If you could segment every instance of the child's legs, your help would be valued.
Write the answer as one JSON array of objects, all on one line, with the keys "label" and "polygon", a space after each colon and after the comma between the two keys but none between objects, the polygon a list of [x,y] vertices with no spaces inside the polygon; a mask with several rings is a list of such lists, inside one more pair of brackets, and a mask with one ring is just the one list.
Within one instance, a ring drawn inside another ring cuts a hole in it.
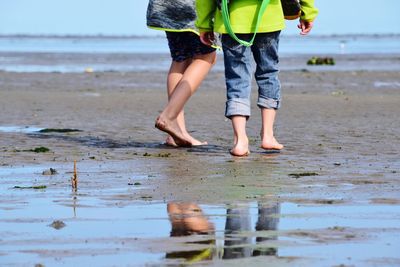
[{"label": "child's legs", "polygon": [[172,67],[177,67],[176,69],[177,75],[171,76],[171,88],[174,88],[172,93],[169,98],[169,103],[163,112],[169,119],[174,120],[183,109],[184,105],[188,99],[196,90],[215,62],[216,56],[215,49],[207,46],[201,43],[199,36],[191,32],[166,32],[171,55],[173,62]]},{"label": "child's legs", "polygon": [[279,61],[278,52],[279,36],[280,32],[274,32],[270,33],[266,33],[258,34],[252,47],[253,54],[256,64],[255,78],[259,88],[258,105],[261,109],[262,121],[262,127],[261,134],[262,142],[261,147],[268,149],[281,149],[284,147],[275,140],[273,130],[276,113],[276,110],[279,109],[281,100],[280,83],[278,76],[279,70],[278,65]]},{"label": "child's legs", "polygon": [[215,62],[216,57],[216,53],[214,52],[209,54],[196,56],[194,58],[179,62],[173,61],[170,71],[168,75],[168,80],[167,84],[169,100],[167,105],[159,117],[168,127],[169,131],[167,131],[170,135],[174,135],[174,137],[167,137],[166,143],[171,145],[175,145],[177,137],[182,140],[178,140],[181,144],[189,142],[193,145],[203,145],[208,143],[202,142],[192,137],[188,132],[186,128],[183,108],[189,98],[197,89],[204,78]]},{"label": "child's legs", "polygon": [[[168,75],[167,80],[167,85],[168,99],[169,101],[171,97],[177,86],[182,79],[184,73],[191,62],[191,59],[188,59],[180,62],[174,61],[172,61]],[[184,112],[183,110],[178,114],[177,118],[177,122],[182,131],[186,133],[186,129],[184,117]]]},{"label": "child's legs", "polygon": [[253,46],[252,47],[253,56],[256,63],[256,67],[255,78],[258,85],[258,91],[259,95],[257,104],[260,108],[277,109],[280,107],[281,95],[281,88],[278,76],[279,70],[278,66],[279,60],[278,54],[279,36],[280,32],[265,33],[261,33],[257,35]]},{"label": "child's legs", "polygon": [[209,47],[202,44],[199,38],[196,34],[189,32],[167,32],[168,44],[170,48],[171,56],[173,60],[168,77],[168,90],[169,100],[167,105],[163,111],[157,119],[156,124],[157,128],[170,134],[173,138],[175,142],[178,142],[184,145],[188,144],[197,145],[205,144],[191,137],[186,129],[183,112],[183,108],[190,96],[195,92],[202,81],[215,62],[216,56],[215,49]]},{"label": "child's legs", "polygon": [[[225,116],[231,119],[234,133],[234,145],[231,150],[231,154],[238,156],[248,155],[248,140],[246,132],[246,122],[251,114],[250,104],[252,72],[251,57],[251,52],[250,48],[240,45],[228,35],[224,34],[222,37],[222,42],[224,55],[225,75],[227,91],[227,96]],[[240,35],[240,38],[244,39],[249,37],[249,35]]]},{"label": "child's legs", "polygon": [[281,144],[275,139],[274,134],[274,124],[276,113],[276,109],[270,108],[261,108],[262,123],[261,138],[261,148],[265,149],[280,150],[283,148],[283,145]]},{"label": "child's legs", "polygon": [[230,152],[232,154],[238,156],[242,156],[247,155],[249,151],[248,144],[248,138],[246,133],[246,129],[247,117],[243,116],[232,116],[231,119],[234,135],[234,145]]},{"label": "child's legs", "polygon": [[276,115],[276,110],[274,109],[261,108],[262,126],[261,132],[261,136],[262,140],[266,138],[272,138],[274,135],[273,128]]},{"label": "child's legs", "polygon": [[181,79],[176,86],[172,94],[166,107],[163,112],[169,120],[175,120],[182,111],[185,104],[190,97],[198,88],[215,62],[216,54],[215,52],[211,52],[211,53],[203,55],[198,55],[194,56],[190,63],[187,67],[183,74]]},{"label": "child's legs", "polygon": [[169,100],[173,93],[176,87],[181,80],[185,71],[190,64],[192,59],[188,59],[180,62],[174,61],[172,61],[168,74],[167,80],[168,100]]},{"label": "child's legs", "polygon": [[[225,116],[229,118],[236,115],[249,117],[251,115],[250,106],[251,84],[252,75],[251,54],[250,48],[240,45],[228,35],[224,34],[222,37],[222,43],[224,55],[225,75],[227,91],[227,96]],[[246,37],[249,35],[240,35],[241,39]]]}]

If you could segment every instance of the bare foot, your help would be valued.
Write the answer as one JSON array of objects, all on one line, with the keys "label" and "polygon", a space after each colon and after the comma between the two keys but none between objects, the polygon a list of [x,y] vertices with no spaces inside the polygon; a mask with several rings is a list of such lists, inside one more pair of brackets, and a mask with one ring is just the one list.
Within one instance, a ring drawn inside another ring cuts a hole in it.
[{"label": "bare foot", "polygon": [[[187,140],[189,140],[191,142],[192,146],[197,146],[206,145],[209,143],[205,142],[202,142],[194,138],[188,134],[183,134]],[[164,144],[168,146],[174,147],[178,147],[174,140],[171,136],[168,136],[165,141]]]},{"label": "bare foot", "polygon": [[187,147],[188,147],[192,146],[191,142],[184,136],[176,122],[172,121],[168,121],[159,117],[156,119],[155,126],[156,128],[169,134],[173,139],[178,146]]},{"label": "bare foot", "polygon": [[264,138],[262,141],[261,148],[265,149],[266,150],[279,150],[283,149],[284,146],[278,142],[275,138],[276,137],[271,137],[273,138]]},{"label": "bare foot", "polygon": [[198,140],[193,137],[188,133],[184,133],[184,135],[188,141],[189,140],[191,142],[192,146],[197,146],[206,145],[209,143],[205,142],[202,142]]},{"label": "bare foot", "polygon": [[178,145],[177,145],[172,137],[168,135],[168,137],[166,139],[164,144],[168,146],[174,147],[178,147]]},{"label": "bare foot", "polygon": [[247,139],[245,140],[241,140],[236,142],[234,146],[230,151],[230,154],[237,157],[244,157],[249,155],[250,153],[248,146],[248,141]]}]

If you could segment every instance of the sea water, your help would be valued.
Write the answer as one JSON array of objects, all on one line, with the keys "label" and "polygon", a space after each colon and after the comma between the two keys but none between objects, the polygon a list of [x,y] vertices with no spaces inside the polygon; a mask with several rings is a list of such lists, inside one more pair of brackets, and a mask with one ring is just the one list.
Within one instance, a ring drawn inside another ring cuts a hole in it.
[{"label": "sea water", "polygon": [[[66,36],[62,37],[56,36],[0,36],[0,71],[31,72],[81,72],[88,68],[97,71],[132,71],[167,70],[170,63],[168,44],[164,36],[147,37],[135,36],[124,37],[120,36]],[[284,58],[309,55],[321,56],[370,55],[388,56],[400,54],[400,35],[345,35],[325,36],[311,35],[307,37],[282,35],[280,42],[280,56]],[[114,55],[119,55],[118,59]],[[222,67],[217,65],[217,69]],[[135,61],[140,58],[139,62]]]},{"label": "sea water", "polygon": [[[48,36],[0,36],[0,52],[34,52],[57,53],[168,53],[168,46],[165,36],[145,37],[136,36],[126,37],[104,37],[100,36],[94,37],[64,36],[66,37]],[[280,43],[280,52],[282,55],[289,54],[374,54],[396,54],[400,53],[400,35],[364,35],[306,36],[308,37],[282,35]]]}]

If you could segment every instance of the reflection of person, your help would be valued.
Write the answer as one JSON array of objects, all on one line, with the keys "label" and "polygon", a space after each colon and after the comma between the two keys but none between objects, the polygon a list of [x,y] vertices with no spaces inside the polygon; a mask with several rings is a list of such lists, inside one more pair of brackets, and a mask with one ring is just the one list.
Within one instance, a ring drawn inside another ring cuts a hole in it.
[{"label": "reflection of person", "polygon": [[[171,225],[171,231],[170,233],[171,237],[194,235],[195,234],[204,235],[213,234],[214,229],[214,225],[207,220],[199,206],[193,203],[171,203],[173,202],[167,204],[167,209]],[[183,258],[189,263],[192,263],[205,260],[211,260],[213,256],[213,249],[211,246],[215,241],[211,239],[209,240],[204,240],[197,242],[192,242],[195,243],[209,245],[211,247],[201,250],[187,251],[167,253],[166,258],[170,259]]]},{"label": "reflection of person", "polygon": [[216,58],[215,49],[201,43],[198,35],[195,29],[194,22],[196,18],[195,5],[195,0],[176,0],[172,1],[158,0],[150,0],[147,11],[147,24],[150,28],[167,31],[166,32],[172,60],[167,79],[168,103],[157,119],[155,126],[159,129],[169,134],[165,144],[176,146],[186,146],[207,144],[192,137],[186,129],[183,109],[185,104],[191,96],[197,89],[215,62]]},{"label": "reflection of person", "polygon": [[[256,224],[256,231],[275,231],[278,229],[279,219],[278,215],[280,214],[280,205],[277,203],[271,205],[269,204],[258,203],[258,220]],[[253,250],[253,256],[268,255],[276,255],[277,251],[276,247],[271,247],[259,246]],[[259,244],[271,240],[277,239],[277,237],[263,237],[257,236],[256,243]]]},{"label": "reflection of person", "polygon": [[235,205],[234,207],[227,209],[227,217],[225,227],[225,237],[223,259],[229,259],[251,257],[251,247],[249,246],[251,243],[251,236],[246,236],[236,237],[236,235],[242,232],[251,232],[251,219],[248,205]]},{"label": "reflection of person", "polygon": [[[230,1],[229,7],[230,11],[230,22],[233,30],[240,39],[250,40],[255,32],[257,33],[253,45],[249,47],[241,45],[228,34],[223,22],[221,12],[217,10],[217,0],[196,0],[198,19],[196,24],[200,30],[202,43],[211,45],[213,38],[213,30],[222,34],[222,43],[224,55],[225,75],[227,90],[227,98],[225,116],[232,121],[234,136],[234,144],[230,152],[233,156],[245,156],[249,154],[249,146],[246,131],[246,123],[250,115],[250,102],[252,67],[252,59],[256,62],[255,78],[258,85],[258,106],[261,110],[262,121],[261,134],[261,148],[268,150],[280,150],[284,147],[275,139],[273,129],[276,113],[281,104],[280,82],[278,78],[278,47],[280,32],[285,26],[283,13],[280,0],[271,0],[257,28],[257,18],[262,1],[254,0]],[[307,34],[313,26],[313,21],[317,14],[317,10],[314,6],[314,0],[301,0],[302,14],[300,19],[299,26],[303,35]]]},{"label": "reflection of person", "polygon": [[[225,241],[223,259],[243,258],[247,257],[265,255],[276,255],[278,250],[274,247],[267,247],[265,242],[269,240],[276,239],[275,237],[257,237],[256,241],[258,245],[252,250],[252,237],[243,234],[251,231],[251,222],[250,209],[249,205],[242,204],[240,205],[235,205],[228,209],[227,210],[227,216],[225,228]],[[274,231],[278,229],[279,219],[278,215],[280,212],[279,204],[264,204],[258,203],[258,220],[256,224],[256,231]]]}]

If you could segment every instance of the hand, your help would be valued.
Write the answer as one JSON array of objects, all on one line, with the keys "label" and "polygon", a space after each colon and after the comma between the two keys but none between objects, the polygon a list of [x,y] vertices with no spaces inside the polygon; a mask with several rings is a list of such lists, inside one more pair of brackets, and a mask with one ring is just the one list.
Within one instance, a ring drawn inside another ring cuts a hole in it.
[{"label": "hand", "polygon": [[200,39],[203,44],[210,46],[214,44],[215,38],[215,37],[213,32],[201,32],[200,35]]},{"label": "hand", "polygon": [[305,21],[300,19],[298,26],[298,27],[301,31],[300,34],[302,35],[306,35],[310,32],[313,27],[313,22],[311,21]]}]

